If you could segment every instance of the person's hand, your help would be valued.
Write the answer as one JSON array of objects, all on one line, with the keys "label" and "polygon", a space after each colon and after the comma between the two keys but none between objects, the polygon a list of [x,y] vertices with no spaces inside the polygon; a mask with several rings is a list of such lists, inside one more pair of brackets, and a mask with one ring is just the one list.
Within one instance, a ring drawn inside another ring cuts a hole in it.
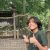
[{"label": "person's hand", "polygon": [[29,43],[29,40],[27,36],[25,35],[23,35],[24,41],[25,43]]},{"label": "person's hand", "polygon": [[35,36],[34,35],[33,33],[33,37],[30,37],[30,43],[32,43],[36,44],[37,40]]}]

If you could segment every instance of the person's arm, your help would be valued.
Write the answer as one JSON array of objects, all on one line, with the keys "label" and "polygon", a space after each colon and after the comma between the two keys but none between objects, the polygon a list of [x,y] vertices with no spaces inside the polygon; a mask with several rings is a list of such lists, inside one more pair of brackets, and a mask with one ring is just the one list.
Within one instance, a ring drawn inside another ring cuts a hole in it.
[{"label": "person's arm", "polygon": [[[48,50],[48,48],[45,41],[41,41],[45,43],[43,43],[44,45],[44,46],[41,44],[39,42],[35,37],[33,34],[33,37],[30,38],[30,43],[32,43],[36,45],[39,49],[40,50]],[[46,38],[42,39],[43,40]]]},{"label": "person's arm", "polygon": [[48,50],[48,47],[47,46],[43,46],[36,40],[35,44],[39,49],[40,50]]}]

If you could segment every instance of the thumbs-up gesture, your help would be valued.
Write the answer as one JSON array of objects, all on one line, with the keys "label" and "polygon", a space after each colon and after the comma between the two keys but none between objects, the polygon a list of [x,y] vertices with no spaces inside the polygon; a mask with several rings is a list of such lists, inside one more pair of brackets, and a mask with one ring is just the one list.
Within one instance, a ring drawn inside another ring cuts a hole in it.
[{"label": "thumbs-up gesture", "polygon": [[34,43],[34,45],[37,41],[36,37],[35,37],[33,33],[33,37],[30,37],[30,43]]}]

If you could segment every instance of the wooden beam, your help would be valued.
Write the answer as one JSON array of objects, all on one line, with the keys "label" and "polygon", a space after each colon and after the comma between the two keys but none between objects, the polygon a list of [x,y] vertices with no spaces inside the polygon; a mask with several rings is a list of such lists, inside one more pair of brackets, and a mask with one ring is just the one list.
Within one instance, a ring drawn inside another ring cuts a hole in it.
[{"label": "wooden beam", "polygon": [[[14,17],[0,17],[0,19],[13,19]],[[16,17],[21,16],[26,16],[26,14],[24,15],[19,14],[19,15],[14,16]]]},{"label": "wooden beam", "polygon": [[0,19],[13,19],[13,17],[0,17]]}]

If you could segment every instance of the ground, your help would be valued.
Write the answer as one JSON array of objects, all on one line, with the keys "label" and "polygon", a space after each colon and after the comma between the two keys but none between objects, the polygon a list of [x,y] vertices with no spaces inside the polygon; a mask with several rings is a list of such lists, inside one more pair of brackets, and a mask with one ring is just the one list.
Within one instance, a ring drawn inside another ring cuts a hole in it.
[{"label": "ground", "polygon": [[23,42],[23,39],[14,39],[16,40],[8,38],[6,39],[0,39],[0,50],[27,50],[26,44]]}]

